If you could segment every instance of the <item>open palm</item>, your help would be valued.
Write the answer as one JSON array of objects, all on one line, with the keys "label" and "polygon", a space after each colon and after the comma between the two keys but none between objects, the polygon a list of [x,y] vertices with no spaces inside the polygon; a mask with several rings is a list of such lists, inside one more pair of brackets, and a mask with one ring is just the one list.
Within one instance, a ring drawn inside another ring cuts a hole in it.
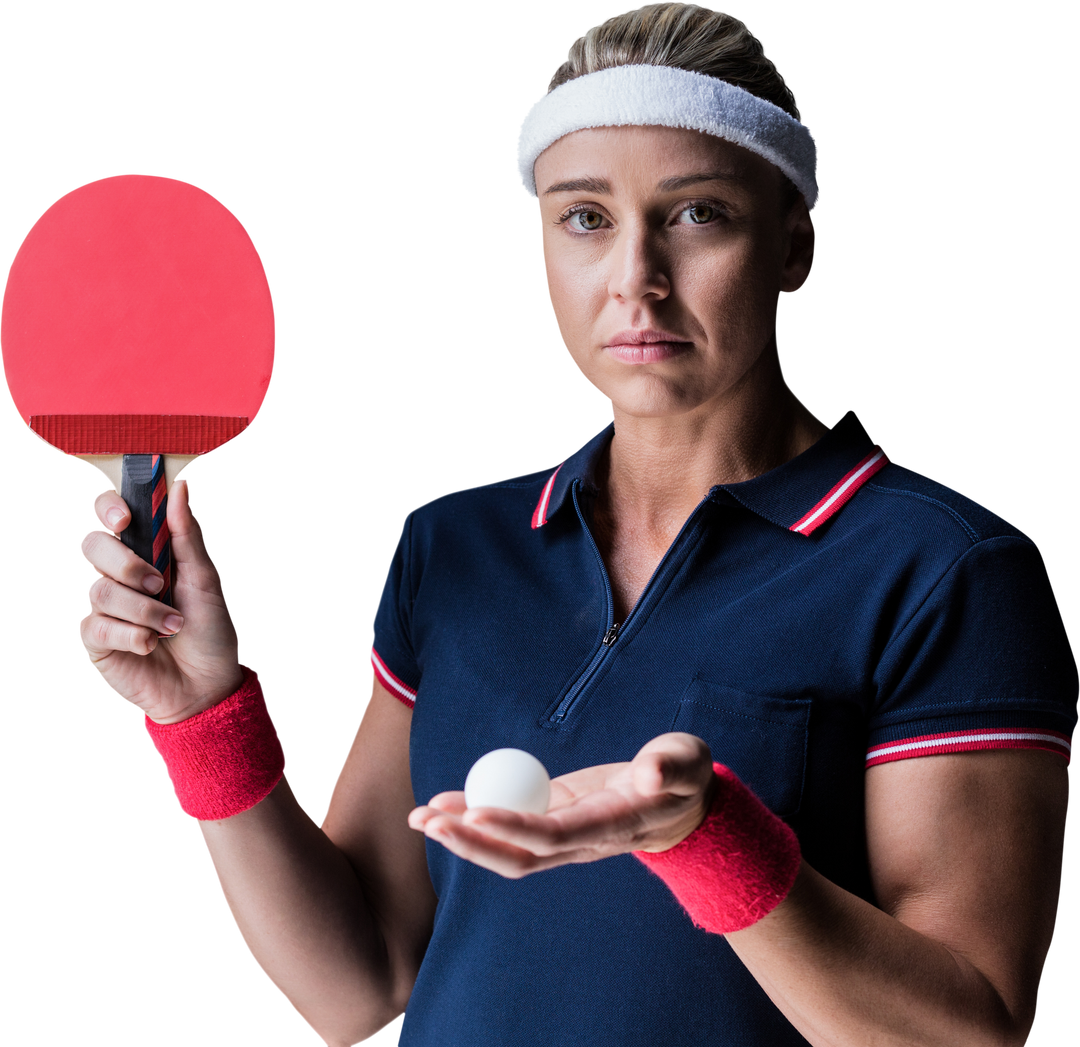
[{"label": "open palm", "polygon": [[511,878],[568,863],[587,862],[634,850],[665,850],[687,836],[701,822],[711,800],[712,764],[708,746],[700,739],[685,733],[669,733],[648,741],[632,761],[589,767],[552,779],[548,812],[540,815],[489,808],[466,809],[463,791],[440,793],[410,814],[410,825],[470,861]]}]

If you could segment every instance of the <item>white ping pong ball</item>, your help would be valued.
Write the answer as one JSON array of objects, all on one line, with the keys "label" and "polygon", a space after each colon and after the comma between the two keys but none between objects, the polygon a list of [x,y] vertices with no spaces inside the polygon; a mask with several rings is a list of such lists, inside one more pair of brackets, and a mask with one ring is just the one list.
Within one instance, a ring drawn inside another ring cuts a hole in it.
[{"label": "white ping pong ball", "polygon": [[501,748],[487,753],[476,761],[469,772],[464,785],[465,800],[467,808],[482,807],[495,807],[523,813],[545,814],[547,810],[550,796],[550,781],[546,769],[538,759],[525,751],[514,748]]}]

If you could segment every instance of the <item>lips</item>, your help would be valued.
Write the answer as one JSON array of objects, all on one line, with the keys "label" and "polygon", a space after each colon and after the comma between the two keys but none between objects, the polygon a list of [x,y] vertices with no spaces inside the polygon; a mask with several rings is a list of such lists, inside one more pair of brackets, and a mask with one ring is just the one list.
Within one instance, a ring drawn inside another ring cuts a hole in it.
[{"label": "lips", "polygon": [[674,335],[669,331],[655,331],[649,327],[642,331],[621,331],[608,342],[608,347],[623,346],[659,345],[665,343],[671,345],[687,344],[687,339]]},{"label": "lips", "polygon": [[670,332],[656,329],[628,329],[615,334],[604,347],[605,351],[622,362],[634,364],[643,363],[652,363],[671,358],[684,352],[692,346],[692,342]]}]

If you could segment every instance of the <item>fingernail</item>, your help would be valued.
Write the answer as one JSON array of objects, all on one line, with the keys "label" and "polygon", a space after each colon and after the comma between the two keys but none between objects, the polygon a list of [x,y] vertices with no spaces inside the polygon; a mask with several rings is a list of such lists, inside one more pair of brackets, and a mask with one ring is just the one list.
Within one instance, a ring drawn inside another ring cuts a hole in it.
[{"label": "fingernail", "polygon": [[123,518],[124,514],[122,510],[114,507],[106,512],[106,521],[110,527],[115,528]]},{"label": "fingernail", "polygon": [[172,633],[179,631],[185,620],[179,615],[172,614],[165,617],[162,627]]},{"label": "fingernail", "polygon": [[143,588],[148,592],[152,594],[156,594],[161,591],[164,585],[164,581],[162,577],[154,575],[149,575],[144,577],[143,582]]}]

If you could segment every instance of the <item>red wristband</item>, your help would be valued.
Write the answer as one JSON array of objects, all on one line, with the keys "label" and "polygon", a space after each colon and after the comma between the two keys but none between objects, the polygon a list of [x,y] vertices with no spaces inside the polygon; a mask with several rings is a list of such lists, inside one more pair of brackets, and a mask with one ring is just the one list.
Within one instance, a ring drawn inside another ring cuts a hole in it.
[{"label": "red wristband", "polygon": [[663,852],[631,852],[665,882],[697,927],[718,934],[740,930],[755,923],[783,901],[792,888],[802,859],[796,834],[774,814],[726,766],[714,763],[714,772],[720,780],[714,801],[702,825],[678,844]]},{"label": "red wristband", "polygon": [[283,752],[265,705],[256,673],[242,666],[244,675],[240,688],[220,703],[188,719],[170,725],[160,725],[147,717],[146,725],[155,745],[165,761],[183,811],[203,821],[227,818],[250,808],[267,796],[282,777],[284,766]]}]

